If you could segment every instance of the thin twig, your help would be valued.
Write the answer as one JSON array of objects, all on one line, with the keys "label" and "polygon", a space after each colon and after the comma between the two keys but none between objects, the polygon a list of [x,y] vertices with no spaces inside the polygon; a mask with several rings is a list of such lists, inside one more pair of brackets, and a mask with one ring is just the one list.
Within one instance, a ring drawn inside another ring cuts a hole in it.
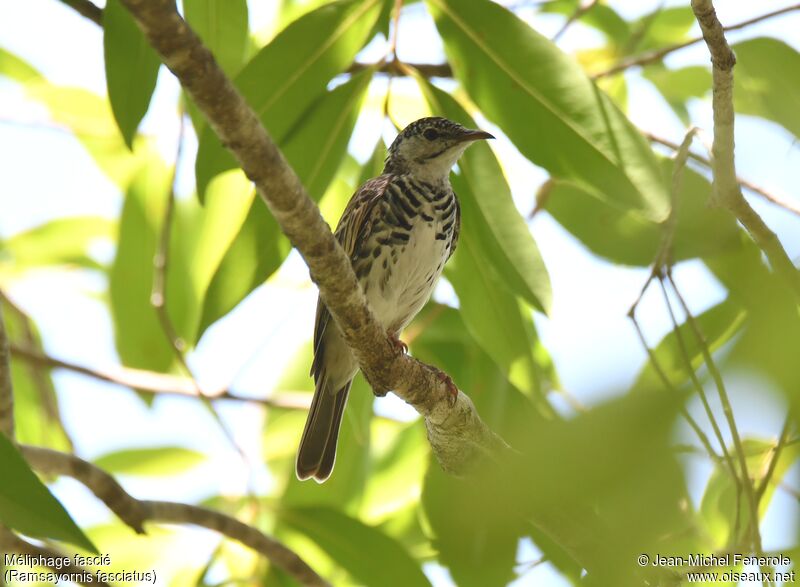
[{"label": "thin twig", "polygon": [[194,387],[197,395],[203,402],[230,445],[234,448],[248,469],[252,470],[252,464],[244,451],[209,399],[205,395],[188,363],[186,356],[186,344],[178,334],[169,314],[167,300],[167,288],[172,230],[176,201],[176,186],[178,170],[182,157],[184,143],[185,115],[181,107],[179,114],[179,129],[172,176],[166,202],[157,249],[153,259],[153,268],[152,289],[150,301],[156,312],[163,332],[178,362]]},{"label": "thin twig", "polygon": [[394,61],[398,60],[397,53],[397,45],[399,34],[399,24],[401,12],[403,5],[403,0],[394,0],[393,13],[392,17],[393,27],[389,43],[389,50],[388,52]]},{"label": "thin twig", "polygon": [[791,428],[791,415],[787,415],[782,428],[778,441],[773,449],[767,470],[760,484],[756,490],[756,500],[759,504],[764,495],[769,484],[775,472],[783,450],[787,445]]},{"label": "thin twig", "polygon": [[[191,380],[185,377],[123,367],[103,370],[90,368],[51,357],[38,351],[11,344],[10,349],[14,358],[47,368],[61,368],[103,381],[154,395],[169,395],[199,398],[195,385]],[[238,395],[230,390],[224,388],[205,393],[203,397],[212,400],[227,400],[259,404],[266,407],[290,410],[307,410],[310,402],[308,394],[301,392],[282,392],[270,398],[256,398]]]},{"label": "thin twig", "polygon": [[581,18],[598,4],[599,0],[585,0],[577,6],[575,10],[568,18],[559,30],[555,33],[551,39],[554,43],[558,41],[569,28],[573,24]]},{"label": "thin twig", "polygon": [[[632,67],[642,65],[646,65],[661,61],[664,57],[676,51],[696,44],[704,40],[702,35],[694,38],[659,49],[650,52],[642,55],[629,58],[606,70],[594,74],[590,77],[596,79],[620,73]],[[753,24],[778,16],[800,9],[800,4],[795,4],[763,14],[723,28],[724,31],[732,31],[744,28]]]},{"label": "thin twig", "polygon": [[759,523],[758,507],[752,480],[749,475],[745,453],[724,381],[717,367],[706,342],[705,337],[678,288],[668,267],[666,275],[674,293],[680,304],[686,317],[686,321],[692,330],[700,348],[707,368],[715,383],[726,420],[728,424],[741,471],[741,479],[748,502],[751,518],[751,535],[753,546],[759,554],[762,550]]},{"label": "thin twig", "polygon": [[[712,428],[723,453],[724,461],[736,488],[736,516],[734,526],[734,535],[738,535],[740,521],[739,517],[742,489],[742,483],[750,483],[745,469],[742,474],[743,479],[739,478],[734,461],[730,453],[710,404],[705,390],[696,373],[679,325],[675,315],[669,295],[664,283],[664,276],[660,274],[658,280],[673,327],[673,331],[683,360],[686,365],[690,378],[700,399]],[[698,343],[704,344],[703,340]]]},{"label": "thin twig", "polygon": [[156,311],[160,324],[176,358],[187,375],[194,381],[192,373],[185,356],[186,345],[178,334],[170,317],[167,306],[167,280],[170,256],[170,245],[175,207],[175,186],[183,149],[185,116],[182,111],[179,115],[179,130],[172,177],[162,220],[161,229],[156,252],[153,259],[153,267],[152,290],[150,298],[150,302]]},{"label": "thin twig", "polygon": [[62,3],[72,8],[85,17],[100,26],[102,26],[103,16],[103,10],[89,0],[61,0]]},{"label": "thin twig", "polygon": [[98,467],[75,456],[48,449],[22,445],[20,449],[31,466],[41,473],[68,476],[82,483],[125,523],[139,533],[144,532],[143,523],[148,522],[161,522],[197,525],[217,532],[231,539],[238,541],[263,555],[303,585],[328,586],[327,582],[323,579],[294,552],[278,541],[230,516],[201,507],[179,503],[156,501],[140,501],[129,495],[113,477]]},{"label": "thin twig", "polygon": [[[738,184],[743,188],[762,197],[772,203],[790,212],[800,216],[800,203],[789,201],[768,191],[765,189],[741,177],[737,177]],[[643,135],[650,141],[664,146],[676,151],[681,147],[678,144],[670,140],[652,133],[648,131],[642,130]],[[694,152],[690,151],[688,157],[710,169],[713,165],[710,159]]]}]

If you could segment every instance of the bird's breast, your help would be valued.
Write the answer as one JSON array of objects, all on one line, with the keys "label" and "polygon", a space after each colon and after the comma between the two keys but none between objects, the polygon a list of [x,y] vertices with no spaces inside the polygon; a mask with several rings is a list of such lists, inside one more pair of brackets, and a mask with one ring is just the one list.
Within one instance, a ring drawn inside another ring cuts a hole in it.
[{"label": "bird's breast", "polygon": [[[449,238],[441,238],[444,222],[431,209],[410,220],[410,229],[402,232],[409,238],[400,238],[381,248],[364,285],[367,298],[376,316],[386,329],[398,332],[403,329],[427,302],[440,276],[448,254]],[[424,217],[433,218],[427,221]]]}]

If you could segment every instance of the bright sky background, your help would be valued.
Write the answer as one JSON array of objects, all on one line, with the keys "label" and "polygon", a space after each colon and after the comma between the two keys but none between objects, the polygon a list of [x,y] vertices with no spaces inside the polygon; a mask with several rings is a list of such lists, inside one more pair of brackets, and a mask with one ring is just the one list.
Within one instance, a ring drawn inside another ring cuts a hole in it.
[{"label": "bright sky background", "polygon": [[[221,493],[241,493],[249,484],[267,491],[271,479],[262,465],[259,446],[263,418],[260,410],[248,405],[217,404],[255,468],[250,475],[206,411],[187,399],[161,398],[149,409],[131,392],[65,372],[55,373],[61,408],[79,454],[89,459],[129,445],[183,445],[208,453],[208,463],[167,483],[124,478],[124,486],[137,497],[190,501]],[[535,316],[540,335],[554,359],[565,387],[583,403],[596,404],[631,383],[646,358],[625,315],[646,277],[648,271],[615,266],[596,258],[543,212],[530,224],[551,275],[554,293],[552,316]],[[121,208],[122,194],[98,170],[74,137],[46,126],[46,110],[26,100],[20,87],[0,78],[0,171],[4,188],[0,195],[0,238],[62,215],[98,214],[116,218]],[[210,388],[234,378],[234,387],[242,394],[263,395],[272,388],[287,361],[311,335],[316,294],[297,255],[269,283],[252,294],[233,314],[210,330],[190,359],[202,385]],[[55,0],[0,0],[0,46],[29,61],[55,83],[83,87],[105,95],[101,29]],[[37,272],[16,283],[7,293],[34,317],[45,336],[45,349],[53,356],[97,368],[117,364],[110,316],[95,296],[106,284],[92,275]],[[798,199],[797,176],[800,158],[791,136],[775,125],[741,116],[737,120],[737,160],[739,174],[774,192]],[[779,432],[786,409],[762,381],[741,377],[728,382],[742,434],[772,438]],[[628,73],[630,117],[643,128],[680,142],[685,129],[650,85],[634,73]],[[420,3],[408,7],[401,22],[398,51],[401,60],[438,63],[445,58],[433,24]],[[162,68],[158,89],[142,130],[156,134],[165,159],[172,160],[178,133],[175,79]],[[507,140],[492,143],[503,162],[517,205],[524,214],[531,209],[536,188],[546,174],[522,158]],[[796,502],[779,490],[764,523],[764,548],[770,551],[794,542],[799,509]],[[678,267],[677,280],[696,313],[723,299],[724,293],[700,263],[688,262]],[[57,482],[55,491],[82,525],[104,522],[109,516],[78,484],[66,480]],[[798,218],[752,197],[750,201],[778,233],[792,258],[800,256]],[[730,34],[730,41],[761,35],[775,36],[800,49],[800,12]],[[788,1],[763,0],[759,3],[717,0],[717,10],[723,23],[733,23],[784,6]],[[668,317],[658,298],[649,296],[641,310],[649,340],[656,342],[669,328]],[[374,113],[360,121],[351,145],[352,152],[363,161],[375,141]],[[565,50],[597,43],[598,33],[577,24],[561,40]],[[272,1],[250,1],[252,30],[268,28],[275,10]],[[697,45],[669,56],[666,64],[676,66],[708,62],[704,45]],[[709,468],[692,459],[687,461],[693,500],[698,502]],[[659,1],[610,0],[626,18],[653,10]],[[545,565],[525,574],[515,585],[562,584]],[[711,131],[710,102],[695,102],[690,109],[695,124]],[[402,417],[414,416],[399,399],[378,400],[376,410]],[[535,28],[549,37],[561,26],[560,16],[533,18]],[[188,198],[193,188],[192,165],[183,164],[180,175],[181,192]],[[213,543],[207,534],[193,532],[199,563]],[[426,570],[439,587],[452,584],[446,571],[431,564]],[[373,43],[362,56],[366,60],[382,57],[386,46]],[[521,548],[520,561],[536,559],[535,548]],[[197,140],[187,132],[187,157],[193,157]],[[385,80],[373,81],[375,98],[382,98]],[[452,291],[445,283],[436,296],[452,301]],[[403,82],[392,85],[398,94],[412,90]],[[797,487],[797,467],[788,481]],[[110,259],[111,250],[97,253]]]}]

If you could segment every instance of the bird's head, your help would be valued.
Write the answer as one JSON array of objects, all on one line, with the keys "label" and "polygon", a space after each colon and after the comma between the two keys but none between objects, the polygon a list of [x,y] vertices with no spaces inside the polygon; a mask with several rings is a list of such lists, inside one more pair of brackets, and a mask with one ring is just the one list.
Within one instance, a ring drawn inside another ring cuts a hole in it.
[{"label": "bird's head", "polygon": [[468,129],[457,123],[442,117],[429,117],[420,119],[412,123],[399,133],[389,149],[385,167],[385,173],[411,174],[431,182],[446,181],[452,167],[467,147],[477,140],[495,138],[490,134],[484,131]]}]

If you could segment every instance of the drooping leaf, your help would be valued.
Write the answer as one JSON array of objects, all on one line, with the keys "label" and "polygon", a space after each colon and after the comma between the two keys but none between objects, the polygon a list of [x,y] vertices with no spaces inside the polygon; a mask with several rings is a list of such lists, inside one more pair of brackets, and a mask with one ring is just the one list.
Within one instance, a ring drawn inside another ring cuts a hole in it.
[{"label": "drooping leaf", "polygon": [[164,446],[164,447],[124,449],[108,453],[94,459],[94,464],[106,471],[113,474],[118,474],[149,477],[153,476],[158,477],[180,474],[197,466],[205,460],[205,456],[199,452],[181,447],[173,446]]},{"label": "drooping leaf", "polygon": [[418,564],[400,544],[384,533],[334,509],[320,507],[290,508],[281,511],[280,518],[293,528],[309,537],[323,549],[359,583],[368,586],[395,586],[402,587],[431,585]]},{"label": "drooping leaf", "polygon": [[[70,450],[71,443],[63,424],[55,389],[50,371],[38,365],[19,360],[12,360],[10,366],[14,397],[15,438],[18,443],[46,447],[58,450]],[[6,329],[8,340],[12,343],[35,352],[43,353],[41,337],[35,324],[29,317],[8,304],[2,306],[2,316]]]},{"label": "drooping leaf", "polygon": [[487,117],[498,124],[525,156],[535,163],[546,168],[553,176],[573,182],[622,208],[634,210],[655,221],[663,220],[668,211],[668,195],[654,154],[643,137],[606,95],[595,86],[575,61],[509,11],[489,0],[474,0],[466,4],[449,0],[428,0],[428,5],[445,43],[445,48],[457,78]]},{"label": "drooping leaf", "polygon": [[120,220],[117,253],[110,272],[109,289],[112,315],[114,322],[116,346],[122,362],[127,366],[158,371],[167,371],[175,358],[151,301],[154,266],[153,261],[156,254],[170,189],[170,174],[165,164],[157,157],[152,157],[143,164],[128,188]]},{"label": "drooping leaf", "polygon": [[[329,81],[347,68],[363,45],[382,8],[381,0],[341,0],[323,6],[301,17],[286,28],[248,63],[234,81],[237,87],[257,114],[274,140],[279,144],[283,143],[291,129],[300,121],[302,115],[324,92]],[[197,189],[202,202],[209,181],[217,174],[236,166],[233,157],[225,150],[212,130],[206,126],[201,133],[196,165]]]},{"label": "drooping leaf", "polygon": [[248,42],[248,9],[246,0],[184,0],[184,14],[187,21],[213,55],[226,74],[230,76],[236,74],[244,62],[246,49]]},{"label": "drooping leaf", "polygon": [[129,149],[133,150],[133,140],[137,129],[148,108],[152,94],[155,88],[160,62],[158,57],[128,11],[124,8],[119,0],[107,0],[103,15],[105,70],[109,100],[120,131]]},{"label": "drooping leaf", "polygon": [[[512,578],[519,538],[525,530],[512,519],[520,515],[518,510],[510,507],[503,516],[486,515],[486,510],[472,501],[472,494],[461,499],[462,483],[442,474],[437,463],[432,462],[424,478],[422,504],[433,541],[432,546],[438,554],[438,561],[447,566],[458,585],[482,585],[505,584]],[[539,427],[545,419],[527,397],[508,381],[507,375],[485,351],[466,326],[465,312],[430,302],[406,331],[413,355],[423,361],[445,370],[459,387],[471,397],[481,417],[493,431],[504,437],[523,426]],[[403,472],[400,467],[394,474]],[[430,452],[426,444],[424,451]]]},{"label": "drooping leaf", "polygon": [[792,47],[777,39],[764,37],[747,40],[733,45],[737,60],[736,71],[736,82],[734,86],[734,104],[737,112],[758,116],[774,122],[782,126],[796,137],[800,137],[800,109],[798,109],[797,97],[800,93],[800,80],[796,74],[800,65],[800,54]]},{"label": "drooping leaf", "polygon": [[[213,55],[228,77],[236,76],[245,62],[250,42],[248,20],[248,9],[246,0],[184,0],[184,17]],[[187,108],[197,135],[201,134],[206,121],[191,99],[184,94],[187,104]]]},{"label": "drooping leaf", "polygon": [[481,243],[470,234],[462,234],[456,252],[445,270],[445,274],[458,294],[461,313],[468,329],[474,338],[497,364],[508,379],[520,389],[535,395],[539,390],[537,367],[533,354],[535,346],[535,334],[530,316],[526,314],[515,296],[503,287],[487,256],[480,249]]},{"label": "drooping leaf", "polygon": [[[615,44],[622,45],[627,41],[630,35],[630,24],[612,7],[605,3],[597,3],[580,17],[580,22],[594,28],[602,33]],[[539,12],[553,14],[560,14],[568,17],[576,12],[581,4],[581,0],[552,0],[541,4],[538,8]]]},{"label": "drooping leaf", "polygon": [[661,64],[655,64],[647,67],[643,70],[643,76],[655,85],[669,105],[685,125],[690,125],[690,118],[686,104],[692,98],[701,98],[711,91],[711,74],[708,68],[703,66],[689,66],[678,69],[668,69]]},{"label": "drooping leaf", "polygon": [[51,83],[29,64],[17,56],[0,49],[0,74],[24,84],[26,96],[31,100],[41,103],[48,109],[51,120],[57,125],[65,127],[73,133],[105,174],[119,186],[127,186],[131,173],[137,163],[122,139],[107,99],[83,88],[61,86]]},{"label": "drooping leaf", "polygon": [[21,455],[4,434],[0,434],[0,468],[3,472],[3,481],[0,485],[0,520],[5,526],[32,537],[44,539],[53,539],[67,542],[96,553],[97,549],[72,519],[61,504],[31,470]]},{"label": "drooping leaf", "polygon": [[[559,223],[596,254],[619,263],[646,266],[652,263],[664,235],[662,225],[652,221],[633,211],[615,207],[573,184],[555,180],[540,195],[540,203]],[[691,168],[685,168],[678,200],[678,214],[673,245],[673,261],[709,255],[735,245],[740,231],[731,216],[722,210],[711,208],[706,205],[710,196],[710,183]],[[661,164],[665,178],[670,177],[674,163],[665,159]]]},{"label": "drooping leaf", "polygon": [[[508,186],[499,163],[488,145],[479,142],[468,149],[461,158],[460,175],[456,182],[462,209],[462,235],[472,235],[508,288],[534,306],[546,313],[550,306],[552,294],[548,274],[535,242],[528,227],[515,206]],[[420,85],[432,110],[436,113],[461,123],[470,128],[476,128],[475,122],[452,96],[420,78]]]},{"label": "drooping leaf", "polygon": [[[738,529],[741,534],[747,527],[751,516],[748,502],[741,489],[733,479],[729,470],[716,465],[706,486],[702,499],[699,513],[708,533],[712,538],[714,548],[723,548],[737,538],[732,535],[736,527],[737,515],[739,520]],[[775,442],[751,438],[743,438],[742,444],[750,477],[754,482],[754,487],[759,488],[767,472],[776,447]],[[770,500],[776,488],[790,467],[796,462],[800,452],[797,443],[783,449],[758,506],[758,516],[761,520],[770,504]],[[735,454],[735,447],[729,447],[730,454]]]},{"label": "drooping leaf", "polygon": [[678,43],[687,39],[688,34],[697,21],[690,7],[686,5],[669,7],[659,6],[653,11],[642,16],[631,24],[632,31],[631,41],[626,48],[628,53],[649,51]]},{"label": "drooping leaf", "polygon": [[30,81],[40,81],[42,77],[41,73],[24,60],[3,48],[0,46],[0,74],[17,82],[24,84]]},{"label": "drooping leaf", "polygon": [[99,264],[90,255],[89,246],[97,240],[109,237],[115,224],[106,218],[86,216],[82,217],[59,218],[12,236],[0,245],[0,273],[4,264],[9,264],[11,270],[22,271],[35,267],[63,265],[74,265],[90,268],[100,268]]},{"label": "drooping leaf", "polygon": [[[347,82],[326,93],[309,111],[295,131],[291,133],[281,145],[286,158],[300,178],[309,193],[316,201],[322,196],[341,164],[372,74],[372,70],[365,70]],[[238,234],[230,245],[215,271],[204,300],[197,338],[199,338],[208,326],[225,314],[268,278],[281,264],[290,250],[289,244],[268,209],[260,199],[254,200]]]},{"label": "drooping leaf", "polygon": [[[747,314],[742,307],[731,299],[727,299],[693,318],[704,334],[704,343],[711,353],[721,347],[740,331]],[[652,349],[660,367],[674,387],[679,388],[689,380],[688,368],[675,333],[671,331]],[[691,362],[691,367],[696,371],[703,363],[702,348],[690,325],[686,323],[680,325],[679,330]],[[634,391],[651,390],[663,387],[663,383],[649,359],[638,377],[633,387]]]}]

